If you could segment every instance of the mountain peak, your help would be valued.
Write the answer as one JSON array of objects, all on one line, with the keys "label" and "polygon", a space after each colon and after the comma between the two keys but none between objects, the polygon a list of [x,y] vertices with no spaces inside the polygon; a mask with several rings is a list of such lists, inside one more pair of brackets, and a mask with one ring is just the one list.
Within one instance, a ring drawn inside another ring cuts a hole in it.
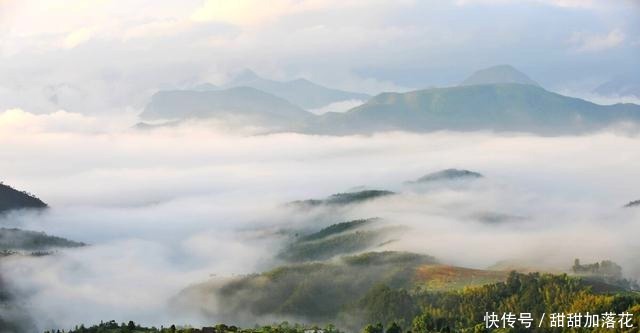
[{"label": "mountain peak", "polygon": [[246,68],[242,70],[233,78],[232,83],[235,84],[254,81],[260,79],[260,77],[253,71],[250,69]]},{"label": "mountain peak", "polygon": [[525,74],[519,71],[511,65],[499,65],[479,70],[475,72],[461,83],[460,86],[487,84],[512,83],[525,84],[539,86],[539,84],[531,79]]}]

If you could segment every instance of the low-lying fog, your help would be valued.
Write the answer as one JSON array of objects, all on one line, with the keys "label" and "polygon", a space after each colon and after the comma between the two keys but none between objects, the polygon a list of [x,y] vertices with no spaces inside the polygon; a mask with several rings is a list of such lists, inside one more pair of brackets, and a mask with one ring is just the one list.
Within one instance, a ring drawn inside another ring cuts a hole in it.
[{"label": "low-lying fog", "polygon": [[[514,134],[436,132],[429,134],[388,133],[365,136],[326,137],[296,134],[246,135],[225,128],[194,124],[146,131],[131,130],[134,117],[94,118],[64,112],[37,116],[18,110],[0,112],[0,175],[5,183],[37,195],[52,207],[43,213],[14,213],[0,219],[0,225],[42,231],[92,245],[83,248],[60,251],[57,255],[35,258],[13,257],[2,259],[2,275],[20,297],[40,328],[65,328],[112,319],[154,325],[177,323],[212,323],[225,318],[174,317],[166,303],[184,287],[217,276],[230,276],[268,269],[283,240],[278,231],[285,228],[305,228],[319,220],[296,214],[280,205],[291,200],[317,198],[359,187],[394,190],[403,193],[348,209],[327,224],[350,218],[381,217],[388,222],[412,227],[399,241],[389,244],[388,249],[407,250],[435,255],[441,262],[483,269],[502,260],[516,259],[551,269],[569,268],[575,256],[587,261],[611,259],[621,264],[629,277],[640,278],[639,209],[621,209],[626,202],[640,198],[640,137],[623,133],[605,132],[586,136],[548,137]],[[445,168],[462,168],[482,173],[486,178],[469,184],[412,188],[402,183]],[[493,224],[480,222],[474,217],[487,212],[525,217],[514,222]]]}]

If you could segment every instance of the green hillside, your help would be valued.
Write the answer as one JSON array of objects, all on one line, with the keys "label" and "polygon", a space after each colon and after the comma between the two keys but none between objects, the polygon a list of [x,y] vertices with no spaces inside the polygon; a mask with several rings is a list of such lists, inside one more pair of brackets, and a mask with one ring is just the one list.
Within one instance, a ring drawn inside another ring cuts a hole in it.
[{"label": "green hillside", "polygon": [[374,218],[370,219],[362,219],[345,222],[336,223],[329,226],[317,232],[301,237],[298,241],[311,241],[323,239],[332,236],[349,231],[351,231],[370,224],[376,221],[377,219]]},{"label": "green hillside", "polygon": [[[562,312],[601,313],[612,311],[618,313],[628,311],[640,314],[640,294],[609,287],[603,289],[600,282],[594,282],[578,277],[536,273],[522,274],[514,272],[478,270],[437,264],[432,257],[402,252],[373,252],[355,256],[348,256],[339,260],[283,266],[264,273],[235,278],[223,284],[213,281],[187,288],[176,300],[176,306],[194,307],[209,316],[239,321],[245,314],[255,318],[290,318],[311,323],[332,323],[350,332],[360,331],[368,324],[380,323],[386,327],[397,324],[404,330],[417,330],[421,332],[472,332],[483,323],[483,316],[487,311],[504,312],[530,312],[538,319],[543,313]],[[215,312],[208,312],[211,304],[222,304]],[[547,321],[538,332],[545,332],[549,325]]]},{"label": "green hillside", "polygon": [[558,134],[577,133],[599,129],[625,121],[640,122],[640,106],[631,104],[620,104],[604,106],[550,92],[537,86],[520,84],[486,84],[422,90],[405,93],[384,93],[376,96],[368,102],[345,113],[329,113],[322,116],[312,129],[318,132],[341,134],[387,130],[429,131],[438,130],[485,130],[533,132],[543,134]]},{"label": "green hillside", "polygon": [[366,250],[375,247],[380,244],[390,240],[390,236],[397,227],[364,228],[374,223],[377,219],[364,219],[338,223],[327,227],[317,232],[304,236],[298,238],[283,248],[278,255],[278,258],[290,262],[301,262],[323,260],[329,259],[341,255],[350,254]]},{"label": "green hillside", "polygon": [[189,304],[192,297],[217,299],[221,304],[225,304],[223,311],[230,318],[248,312],[256,316],[271,315],[282,315],[301,316],[317,322],[333,320],[351,304],[361,298],[375,285],[381,283],[397,288],[409,287],[412,283],[415,269],[421,265],[435,263],[435,259],[429,256],[398,252],[380,252],[345,257],[336,261],[305,263],[280,267],[264,273],[237,278],[219,287],[215,281],[190,287],[182,293],[181,297]]},{"label": "green hillside", "polygon": [[327,205],[345,205],[359,203],[378,198],[395,194],[394,192],[383,190],[362,190],[364,191],[348,192],[335,194],[323,199],[312,199],[295,201],[288,204],[292,206],[305,207]]}]

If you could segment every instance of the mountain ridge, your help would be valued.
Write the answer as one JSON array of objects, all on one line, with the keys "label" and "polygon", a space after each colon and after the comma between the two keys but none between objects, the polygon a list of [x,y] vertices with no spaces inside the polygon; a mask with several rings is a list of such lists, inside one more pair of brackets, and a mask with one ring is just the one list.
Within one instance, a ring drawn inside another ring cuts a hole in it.
[{"label": "mountain ridge", "polygon": [[418,90],[404,93],[382,93],[372,98],[366,103],[343,113],[329,113],[321,116],[312,131],[333,134],[371,133],[376,131],[405,130],[419,132],[442,130],[459,130],[464,131],[477,130],[514,131],[531,132],[541,134],[571,134],[596,130],[624,121],[640,122],[640,106],[633,104],[600,105],[577,98],[569,97],[548,91],[538,86],[510,83],[447,87]]},{"label": "mountain ridge", "polygon": [[221,118],[232,121],[236,118],[246,118],[259,124],[273,125],[285,127],[293,126],[297,123],[305,122],[314,115],[295,105],[281,98],[251,87],[235,87],[221,90],[200,91],[182,90],[159,91],[153,95],[150,102],[140,116],[143,120],[166,119]]},{"label": "mountain ridge", "polygon": [[367,94],[347,91],[326,87],[311,81],[307,79],[301,78],[285,81],[279,81],[263,78],[259,76],[251,70],[245,69],[226,85],[228,87],[237,87],[242,86],[254,88],[266,92],[284,99],[295,105],[299,106],[307,110],[320,108],[337,102],[341,102],[351,100],[368,100],[371,96]]}]

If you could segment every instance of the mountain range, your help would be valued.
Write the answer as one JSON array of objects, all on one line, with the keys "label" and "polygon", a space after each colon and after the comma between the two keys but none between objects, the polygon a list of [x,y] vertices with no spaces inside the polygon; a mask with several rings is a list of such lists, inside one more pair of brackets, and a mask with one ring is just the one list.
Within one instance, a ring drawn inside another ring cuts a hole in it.
[{"label": "mountain range", "polygon": [[245,69],[228,84],[228,87],[251,87],[266,92],[284,99],[307,110],[320,108],[333,103],[352,100],[367,101],[371,96],[366,94],[351,92],[329,88],[323,86],[302,78],[289,81],[278,81],[267,79],[260,77],[251,70]]},{"label": "mountain range", "polygon": [[218,118],[226,121],[271,126],[303,124],[311,120],[312,114],[297,106],[281,98],[257,89],[248,87],[238,87],[219,90],[206,90],[202,91],[182,90],[161,91],[154,94],[140,117],[145,120],[166,119],[189,119]]},{"label": "mountain range", "polygon": [[402,93],[383,93],[373,98],[366,103],[344,113],[331,113],[320,117],[319,125],[314,128],[321,132],[344,134],[356,132],[367,132],[397,130],[404,130],[420,132],[439,130],[486,130],[531,132],[545,134],[556,134],[575,133],[596,130],[622,122],[640,122],[640,106],[632,104],[598,105],[581,99],[568,97],[548,91],[538,86],[512,83],[500,83],[428,89]]},{"label": "mountain range", "polygon": [[[245,72],[232,81],[231,85],[246,85],[253,86],[199,91],[161,91],[155,94],[141,115],[142,119],[174,119],[207,118],[238,119],[234,124],[263,126],[275,131],[290,131],[317,134],[342,135],[383,131],[407,131],[424,132],[440,130],[470,131],[481,130],[527,132],[548,135],[573,134],[598,130],[621,123],[640,123],[640,106],[633,104],[600,105],[581,99],[561,95],[547,90],[511,66],[501,65],[478,71],[455,87],[425,89],[401,93],[388,92],[377,95],[361,105],[344,112],[329,112],[318,116],[306,111],[312,101],[322,100],[325,104],[329,99],[314,99],[323,95],[317,85],[304,80],[280,82],[260,78],[251,72]],[[349,97],[328,89],[334,93],[329,95]],[[315,97],[310,96],[310,91],[315,91]]]}]

